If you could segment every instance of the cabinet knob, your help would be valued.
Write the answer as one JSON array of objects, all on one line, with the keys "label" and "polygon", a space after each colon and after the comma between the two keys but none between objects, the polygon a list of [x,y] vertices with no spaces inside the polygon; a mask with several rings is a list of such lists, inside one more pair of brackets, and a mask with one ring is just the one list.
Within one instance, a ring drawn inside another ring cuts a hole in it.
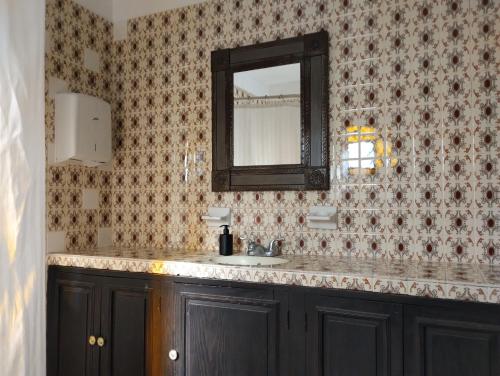
[{"label": "cabinet knob", "polygon": [[105,341],[103,337],[98,337],[97,340],[97,344],[99,347],[103,347],[105,343]]},{"label": "cabinet knob", "polygon": [[96,343],[96,337],[92,335],[90,337],[89,335],[88,341],[89,345],[94,346]]},{"label": "cabinet knob", "polygon": [[169,358],[174,361],[178,359],[178,352],[175,350],[173,349],[169,351]]}]

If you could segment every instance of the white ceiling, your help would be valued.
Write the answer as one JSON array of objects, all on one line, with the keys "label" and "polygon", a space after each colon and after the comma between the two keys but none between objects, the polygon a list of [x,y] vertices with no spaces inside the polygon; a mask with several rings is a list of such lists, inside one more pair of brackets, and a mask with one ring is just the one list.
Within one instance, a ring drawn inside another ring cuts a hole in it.
[{"label": "white ceiling", "polygon": [[74,0],[78,3],[99,15],[113,22],[122,22],[127,20],[133,18],[172,9],[186,6],[203,2],[204,0]]},{"label": "white ceiling", "polygon": [[112,22],[112,14],[113,0],[75,0],[75,2],[103,17]]},{"label": "white ceiling", "polygon": [[234,85],[255,96],[276,95],[285,95],[300,94],[300,63],[290,64],[267,68],[238,72],[234,74]]}]

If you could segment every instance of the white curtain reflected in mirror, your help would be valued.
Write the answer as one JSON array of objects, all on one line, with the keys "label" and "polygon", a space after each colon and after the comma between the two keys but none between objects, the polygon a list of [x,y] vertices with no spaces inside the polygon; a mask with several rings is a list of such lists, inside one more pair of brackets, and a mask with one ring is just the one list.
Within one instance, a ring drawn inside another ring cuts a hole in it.
[{"label": "white curtain reflected in mirror", "polygon": [[234,166],[251,166],[301,164],[301,120],[300,63],[292,64],[234,73],[234,93],[233,162]]}]

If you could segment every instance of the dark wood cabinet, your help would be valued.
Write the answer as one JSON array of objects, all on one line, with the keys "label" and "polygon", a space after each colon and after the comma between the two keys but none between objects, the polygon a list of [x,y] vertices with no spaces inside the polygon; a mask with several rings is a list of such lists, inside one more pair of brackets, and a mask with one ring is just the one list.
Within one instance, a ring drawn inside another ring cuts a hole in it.
[{"label": "dark wood cabinet", "polygon": [[339,376],[343,375],[370,376],[397,376],[402,375],[403,362],[402,343],[402,305],[335,297],[319,294],[311,294],[306,297],[307,376]]},{"label": "dark wood cabinet", "polygon": [[153,313],[157,299],[153,299],[153,281],[146,279],[113,277],[49,270],[47,349],[48,350],[47,375],[82,375],[89,376],[96,375],[145,376],[153,374],[154,365],[152,353],[156,344],[151,337],[157,321]]},{"label": "dark wood cabinet", "polygon": [[99,356],[96,346],[90,346],[88,342],[89,338],[100,330],[100,319],[95,307],[99,305],[99,292],[97,279],[91,277],[75,280],[74,275],[65,273],[49,273],[48,300],[47,345],[47,375],[65,375],[84,376],[96,374],[96,362]]},{"label": "dark wood cabinet", "polygon": [[150,342],[149,334],[153,328],[154,320],[151,320],[153,307],[152,301],[153,290],[149,283],[140,279],[107,278],[102,280],[101,307],[101,336],[108,341],[101,350],[100,375],[124,375],[145,376],[151,374],[151,360],[147,358],[151,353],[148,349]]},{"label": "dark wood cabinet", "polygon": [[496,376],[500,375],[500,319],[497,307],[469,309],[462,307],[425,307],[409,305],[406,309],[405,316],[405,375],[410,376]]},{"label": "dark wood cabinet", "polygon": [[279,346],[280,330],[279,326],[280,304],[273,296],[273,290],[268,288],[247,288],[182,284],[176,284],[176,336],[176,349],[179,355],[176,365],[176,375],[196,376],[201,375],[207,376],[234,375],[244,376],[265,375],[279,375]]},{"label": "dark wood cabinet", "polygon": [[[92,376],[96,375],[117,376],[234,376],[261,376],[500,376],[500,305],[473,303],[353,291],[155,276],[137,273],[114,272],[50,266],[48,292],[47,367],[49,376]],[[88,342],[93,335],[96,340],[95,345]],[[97,342],[98,337],[105,341],[100,347]]]}]

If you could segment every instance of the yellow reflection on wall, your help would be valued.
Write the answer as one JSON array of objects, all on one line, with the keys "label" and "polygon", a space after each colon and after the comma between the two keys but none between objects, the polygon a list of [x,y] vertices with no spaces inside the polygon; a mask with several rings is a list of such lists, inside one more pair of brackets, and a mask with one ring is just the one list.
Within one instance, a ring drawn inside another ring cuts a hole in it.
[{"label": "yellow reflection on wall", "polygon": [[[388,160],[388,165],[395,167],[398,162],[397,158],[392,158],[392,146],[390,142],[385,142],[383,138],[377,133],[377,129],[375,127],[363,125],[350,125],[346,127],[347,139],[348,144],[372,143],[374,152],[374,168],[358,167],[359,168],[349,167],[349,175],[373,175],[378,170],[384,167],[384,160]],[[361,154],[359,157],[364,158]]]}]

